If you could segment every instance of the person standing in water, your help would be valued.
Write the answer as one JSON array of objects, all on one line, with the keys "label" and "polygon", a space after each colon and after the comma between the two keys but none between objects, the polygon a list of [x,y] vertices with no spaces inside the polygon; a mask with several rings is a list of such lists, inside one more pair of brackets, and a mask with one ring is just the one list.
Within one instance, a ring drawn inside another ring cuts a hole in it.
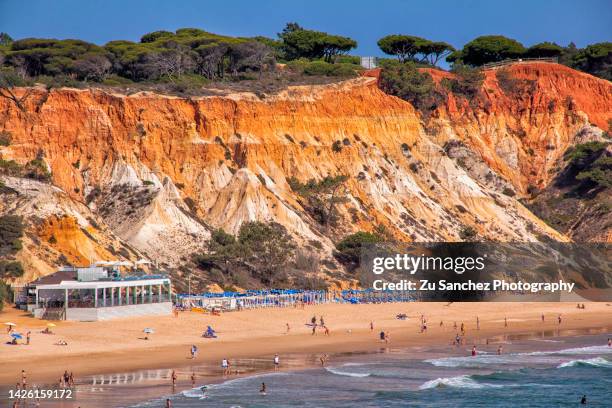
[{"label": "person standing in water", "polygon": [[587,400],[586,395],[583,395],[580,402],[582,405],[586,405],[587,404]]},{"label": "person standing in water", "polygon": [[471,354],[474,358],[477,355],[476,346],[474,345],[471,352]]},{"label": "person standing in water", "polygon": [[503,353],[503,347],[504,346],[500,345],[497,350],[497,354],[500,355]]},{"label": "person standing in water", "polygon": [[267,391],[266,384],[262,382],[261,387],[259,392],[261,393],[259,394],[265,395]]},{"label": "person standing in water", "polygon": [[166,400],[165,408],[172,408],[172,404],[170,399],[169,398],[167,399]]}]

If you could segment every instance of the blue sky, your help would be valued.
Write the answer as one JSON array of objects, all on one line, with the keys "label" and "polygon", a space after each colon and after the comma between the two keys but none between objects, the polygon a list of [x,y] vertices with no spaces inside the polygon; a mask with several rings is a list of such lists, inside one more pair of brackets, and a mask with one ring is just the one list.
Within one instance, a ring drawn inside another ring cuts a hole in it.
[{"label": "blue sky", "polygon": [[527,45],[547,40],[564,45],[573,40],[579,47],[595,42],[612,41],[612,0],[530,0],[503,1],[465,0],[461,1],[359,0],[232,0],[228,1],[186,0],[163,1],[151,0],[0,0],[0,29],[14,37],[78,38],[100,44],[116,39],[138,40],[143,33],[162,29],[173,30],[183,27],[196,27],[217,33],[238,36],[263,35],[273,37],[289,21],[296,21],[305,27],[350,36],[360,43],[355,55],[382,55],[375,42],[382,36],[393,33],[401,33],[421,36],[434,40],[444,40],[458,47],[477,36],[487,34],[502,34],[516,39]]}]

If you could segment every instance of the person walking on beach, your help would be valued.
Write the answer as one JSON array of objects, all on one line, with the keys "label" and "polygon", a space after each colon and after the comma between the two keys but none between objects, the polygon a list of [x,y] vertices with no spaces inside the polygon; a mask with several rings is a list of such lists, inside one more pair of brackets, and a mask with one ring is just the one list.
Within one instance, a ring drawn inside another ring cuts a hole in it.
[{"label": "person walking on beach", "polygon": [[230,366],[229,362],[227,358],[224,358],[222,361],[221,365],[223,369],[223,375],[227,375],[230,371]]},{"label": "person walking on beach", "polygon": [[166,399],[165,408],[172,408],[172,404],[170,399],[168,398]]},{"label": "person walking on beach", "polygon": [[454,330],[457,330],[457,324],[455,320],[453,327]]},{"label": "person walking on beach", "polygon": [[444,326],[443,322],[441,319],[439,326],[442,327]]},{"label": "person walking on beach", "polygon": [[289,334],[290,330],[290,326],[289,323],[286,323],[286,334]]},{"label": "person walking on beach", "polygon": [[69,387],[74,387],[75,381],[74,383],[74,379],[73,372],[70,372],[68,382],[69,380]]},{"label": "person walking on beach", "polygon": [[541,320],[543,324],[545,320],[545,318],[544,313],[541,314]]},{"label": "person walking on beach", "polygon": [[370,321],[370,331],[372,332],[374,330],[374,326],[373,321]]},{"label": "person walking on beach", "polygon": [[192,387],[195,387],[195,381],[196,379],[195,372],[192,372],[191,377]]},{"label": "person walking on beach", "polygon": [[274,369],[277,370],[279,369],[280,362],[280,359],[278,354],[275,354],[274,359],[273,357]]},{"label": "person walking on beach", "polygon": [[323,326],[324,330],[324,334],[327,335],[331,334],[330,333],[329,328],[327,326]]},{"label": "person walking on beach", "polygon": [[463,322],[461,324],[461,330],[462,336],[465,336],[465,326]]},{"label": "person walking on beach", "polygon": [[497,355],[501,355],[503,352],[503,347],[504,346],[500,345],[497,350]]},{"label": "person walking on beach", "polygon": [[385,332],[385,342],[387,345],[390,341],[390,334],[387,330],[387,332]]},{"label": "person walking on beach", "polygon": [[479,318],[477,315],[476,320],[477,330],[480,330],[480,325]]},{"label": "person walking on beach", "polygon": [[27,376],[25,370],[22,370],[21,373],[21,380],[22,388],[25,389],[27,384]]},{"label": "person walking on beach", "polygon": [[316,326],[316,316],[312,315],[314,316],[311,318],[311,324]]},{"label": "person walking on beach", "polygon": [[192,345],[191,348],[191,359],[195,359],[197,356],[198,349],[196,345]]},{"label": "person walking on beach", "polygon": [[176,370],[172,370],[171,377],[172,385],[173,389],[176,385],[177,375],[175,371]]},{"label": "person walking on beach", "polygon": [[320,316],[320,326],[324,327],[325,325],[324,321],[323,316]]},{"label": "person walking on beach", "polygon": [[28,331],[26,334],[26,345],[30,345],[31,331]]},{"label": "person walking on beach", "polygon": [[560,314],[559,314],[558,319],[558,323],[560,326],[562,322],[562,318]]},{"label": "person walking on beach", "polygon": [[327,354],[323,354],[320,358],[321,366],[324,366],[326,363],[329,357]]},{"label": "person walking on beach", "polygon": [[507,317],[504,317],[504,327],[508,327]]}]

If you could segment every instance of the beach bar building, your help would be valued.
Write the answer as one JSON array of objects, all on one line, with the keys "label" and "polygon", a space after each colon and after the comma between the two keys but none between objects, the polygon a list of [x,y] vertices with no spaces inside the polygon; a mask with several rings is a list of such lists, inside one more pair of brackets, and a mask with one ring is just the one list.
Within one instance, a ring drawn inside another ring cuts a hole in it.
[{"label": "beach bar building", "polygon": [[151,315],[168,315],[172,313],[172,289],[170,279],[165,275],[122,275],[118,268],[128,263],[105,262],[84,268],[65,267],[53,274],[41,278],[27,285],[28,301],[27,307],[36,317],[51,320],[97,321],[121,317]]}]

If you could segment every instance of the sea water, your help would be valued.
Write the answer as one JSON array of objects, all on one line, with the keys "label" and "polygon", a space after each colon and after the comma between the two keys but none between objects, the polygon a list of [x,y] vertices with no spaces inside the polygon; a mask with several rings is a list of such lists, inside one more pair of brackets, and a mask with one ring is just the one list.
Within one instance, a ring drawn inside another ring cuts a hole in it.
[{"label": "sea water", "polygon": [[[505,344],[505,349],[516,349],[501,355],[496,354],[497,344],[487,347],[488,351],[472,357],[469,346],[462,346],[442,355],[443,350],[424,350],[419,353],[429,358],[414,358],[414,350],[382,349],[380,353],[337,358],[324,367],[287,372],[283,371],[230,379],[217,384],[203,385],[174,394],[133,405],[138,408],[163,407],[166,398],[170,398],[174,408],[210,407],[459,407],[575,407],[586,394],[588,406],[612,407],[612,347],[607,347],[605,335],[525,342],[520,345]],[[267,391],[264,396],[259,393],[262,382],[266,384]]]},{"label": "sea water", "polygon": [[[213,407],[436,407],[578,407],[580,399],[585,394],[590,407],[612,407],[612,347],[607,347],[607,338],[612,336],[606,329],[602,328],[589,335],[570,331],[563,337],[559,333],[521,334],[493,337],[477,345],[478,355],[471,357],[471,343],[458,347],[447,345],[420,347],[387,347],[383,343],[377,352],[334,354],[324,368],[320,366],[317,355],[281,355],[281,371],[273,371],[272,358],[232,360],[233,365],[243,375],[219,379],[220,369],[216,364],[197,363],[192,366],[178,368],[179,380],[176,391],[172,391],[169,368],[82,377],[78,377],[74,400],[29,402],[27,406],[58,408],[102,408],[112,407],[163,408],[167,399],[171,399],[173,408]],[[0,406],[11,406],[7,387],[0,387]],[[192,372],[196,373],[196,386],[191,388],[189,378]],[[266,384],[266,396],[259,393],[262,382]],[[501,344],[504,352],[499,356],[496,351]],[[40,384],[40,389],[53,386]]]}]

